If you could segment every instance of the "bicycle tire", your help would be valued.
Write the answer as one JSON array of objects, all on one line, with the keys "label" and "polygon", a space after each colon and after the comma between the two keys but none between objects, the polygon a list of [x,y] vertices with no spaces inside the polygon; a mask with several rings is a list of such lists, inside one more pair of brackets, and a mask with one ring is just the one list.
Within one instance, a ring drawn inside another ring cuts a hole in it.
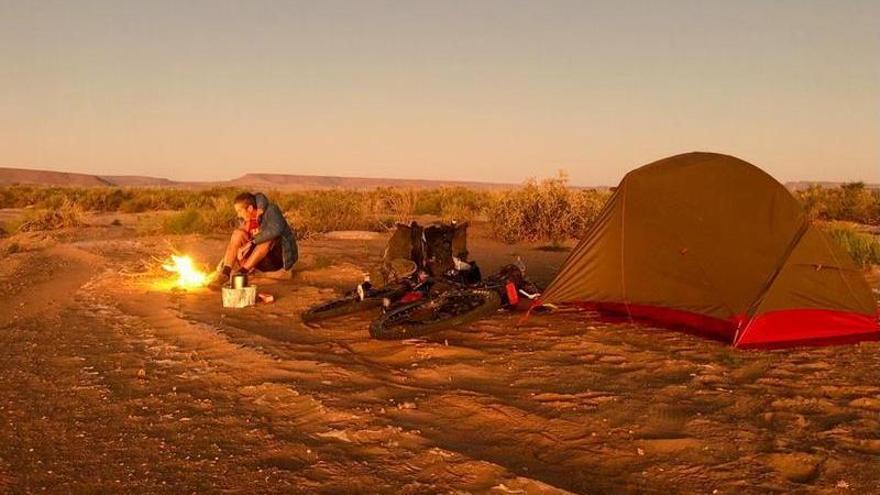
[{"label": "bicycle tire", "polygon": [[376,294],[361,300],[357,295],[351,294],[332,300],[323,302],[315,305],[309,308],[301,314],[302,321],[306,323],[311,323],[337,317],[370,310],[376,308],[381,307],[385,298],[395,299],[401,296],[405,291],[403,288],[388,288],[390,289],[381,290]]},{"label": "bicycle tire", "polygon": [[319,304],[309,308],[301,314],[302,321],[308,323],[315,322],[368,310],[378,307],[382,305],[382,299],[369,299],[361,300],[356,297],[347,297]]},{"label": "bicycle tire", "polygon": [[[410,338],[416,338],[445,329],[474,322],[494,312],[501,307],[501,298],[495,291],[478,289],[447,293],[435,298],[415,302],[389,311],[371,323],[370,330],[370,335],[374,338],[381,340],[400,340]],[[444,309],[466,298],[470,299],[479,298],[469,302],[471,307],[463,312],[449,312]],[[429,319],[419,320],[411,317],[420,311],[428,313]]]}]

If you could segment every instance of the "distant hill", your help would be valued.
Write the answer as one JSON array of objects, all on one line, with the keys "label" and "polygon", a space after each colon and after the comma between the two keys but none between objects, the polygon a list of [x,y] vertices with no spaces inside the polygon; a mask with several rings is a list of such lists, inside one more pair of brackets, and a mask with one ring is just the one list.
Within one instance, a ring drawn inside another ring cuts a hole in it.
[{"label": "distant hill", "polygon": [[383,178],[368,178],[275,174],[269,174],[251,173],[224,183],[224,185],[286,190],[346,188],[347,189],[389,187],[433,188],[449,186],[458,186],[476,189],[493,189],[508,188],[514,186],[513,184],[490,183],[481,182]]},{"label": "distant hill", "polygon": [[102,176],[72,173],[0,167],[0,185],[22,184],[79,187],[171,187],[188,188],[233,187],[266,190],[294,190],[347,188],[406,187],[410,188],[465,187],[473,189],[502,189],[516,186],[513,184],[461,181],[379,178],[367,178],[256,173],[246,174],[238,178],[226,181],[188,182],[145,176]]},{"label": "distant hill", "polygon": [[110,185],[124,187],[153,187],[174,186],[178,183],[169,179],[144,176],[100,176],[100,178],[108,182]]},{"label": "distant hill", "polygon": [[[246,188],[253,190],[275,190],[282,191],[343,188],[350,189],[369,189],[379,187],[433,188],[444,187],[465,187],[471,189],[494,190],[512,188],[517,184],[464,181],[410,179],[321,176],[289,174],[250,173],[231,180],[198,182],[174,181],[170,179],[146,176],[98,175],[15,168],[0,167],[0,185],[12,185],[17,184],[80,187],[164,187],[191,188],[228,187]],[[802,190],[814,185],[825,187],[838,187],[845,182],[801,181],[791,181],[784,185],[791,190]],[[870,189],[880,189],[880,184],[865,184]]]},{"label": "distant hill", "polygon": [[78,187],[88,187],[109,186],[113,184],[102,178],[94,175],[74,173],[61,172],[0,167],[0,185],[26,184],[31,185],[44,185]]}]

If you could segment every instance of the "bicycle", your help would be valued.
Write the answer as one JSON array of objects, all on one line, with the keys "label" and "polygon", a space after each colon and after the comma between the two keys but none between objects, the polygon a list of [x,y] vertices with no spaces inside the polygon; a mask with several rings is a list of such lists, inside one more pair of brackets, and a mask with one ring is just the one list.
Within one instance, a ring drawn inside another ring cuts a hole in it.
[{"label": "bicycle", "polygon": [[537,297],[537,288],[524,277],[524,267],[520,265],[506,265],[495,275],[477,284],[470,286],[447,281],[452,287],[446,290],[437,291],[433,296],[410,303],[390,308],[381,316],[372,322],[370,328],[370,335],[374,338],[382,340],[395,340],[420,337],[441,330],[477,321],[502,308],[511,308],[517,306],[521,295],[531,299]]}]

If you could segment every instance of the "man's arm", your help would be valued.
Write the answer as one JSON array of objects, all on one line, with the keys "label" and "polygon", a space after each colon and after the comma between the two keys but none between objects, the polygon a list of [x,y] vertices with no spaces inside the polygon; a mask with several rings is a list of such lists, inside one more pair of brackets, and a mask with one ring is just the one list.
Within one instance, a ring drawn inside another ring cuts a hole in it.
[{"label": "man's arm", "polygon": [[267,197],[262,193],[254,193],[255,203],[255,207],[259,210],[265,211],[268,207],[270,203]]},{"label": "man's arm", "polygon": [[286,224],[286,221],[277,205],[269,204],[263,216],[263,220],[258,233],[252,240],[253,244],[259,244],[273,240],[280,237]]}]

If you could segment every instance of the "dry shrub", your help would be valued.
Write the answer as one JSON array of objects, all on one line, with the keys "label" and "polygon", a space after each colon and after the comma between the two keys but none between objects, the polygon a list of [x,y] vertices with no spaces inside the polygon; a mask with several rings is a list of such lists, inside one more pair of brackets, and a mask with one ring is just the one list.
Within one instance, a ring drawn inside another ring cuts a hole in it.
[{"label": "dry shrub", "polygon": [[[306,237],[314,233],[336,230],[383,230],[396,221],[408,221],[417,215],[433,215],[443,219],[465,221],[489,216],[496,236],[510,242],[522,240],[548,240],[557,243],[568,237],[580,237],[592,222],[608,194],[593,191],[575,191],[568,188],[565,175],[542,181],[529,181],[522,187],[502,194],[457,187],[417,190],[409,188],[379,188],[372,190],[325,190],[270,193],[270,197],[284,212],[300,237]],[[191,233],[209,233],[226,230],[234,225],[231,200],[240,190],[232,188],[197,190],[166,188],[74,188],[23,186],[0,187],[0,207],[60,209],[65,205],[75,205],[83,210],[116,211],[131,213],[166,210],[179,212],[147,225],[146,232]]]},{"label": "dry shrub", "polygon": [[491,200],[491,193],[484,191],[480,191],[459,187],[444,187],[435,189],[419,190],[414,209],[414,215],[431,215],[438,216],[447,221],[454,220],[466,221],[475,219],[483,215]]},{"label": "dry shrub", "polygon": [[539,181],[529,180],[520,188],[501,193],[489,207],[493,236],[510,243],[522,240],[535,241],[546,240],[556,245],[569,238],[580,238],[595,220],[602,207],[609,197],[608,193],[596,191],[575,191],[568,188],[566,175],[561,173],[556,177]]},{"label": "dry shrub", "polygon": [[295,229],[298,238],[306,238],[318,233],[339,230],[374,230],[378,229],[378,223],[373,217],[370,211],[364,194],[356,191],[332,190],[325,191],[312,191],[306,194],[291,195],[285,198],[284,206],[287,211],[285,215],[291,225]]},{"label": "dry shrub", "polygon": [[17,229],[21,232],[31,232],[52,230],[82,226],[84,224],[83,219],[83,212],[80,206],[70,201],[66,201],[56,209],[44,210],[34,210],[28,213],[26,217]]},{"label": "dry shrub", "polygon": [[226,197],[232,198],[238,190],[231,188],[214,188],[203,190],[193,190],[169,188],[129,188],[107,187],[78,188],[74,187],[52,187],[15,185],[0,187],[0,208],[22,208],[30,206],[48,209],[58,208],[66,202],[73,202],[85,211],[93,211],[110,212],[114,211],[131,212],[138,212],[156,210],[182,210],[194,208],[210,208],[216,198]]},{"label": "dry shrub", "polygon": [[591,189],[585,190],[571,191],[569,199],[571,208],[568,218],[568,226],[570,237],[578,239],[584,237],[587,232],[595,222],[610,197],[610,192]]},{"label": "dry shrub", "polygon": [[846,183],[838,187],[826,187],[815,185],[803,190],[794,192],[801,201],[806,211],[813,219],[849,221],[865,224],[880,224],[880,191],[868,189],[863,182]]},{"label": "dry shrub", "polygon": [[128,199],[124,201],[120,204],[119,211],[125,213],[139,213],[147,211],[151,209],[151,204],[147,198],[140,197],[138,198]]},{"label": "dry shrub", "polygon": [[502,193],[490,207],[490,217],[492,221],[492,230],[495,236],[507,242],[522,240],[536,241],[546,239],[556,243],[564,239],[566,234],[562,219],[568,215],[568,192],[565,178],[561,175],[556,178],[546,179],[539,182],[533,179],[526,182],[523,187]]},{"label": "dry shrub", "polygon": [[[123,188],[105,187],[81,188],[28,186],[17,185],[0,187],[0,208],[34,207],[44,209],[55,209],[67,202],[75,203],[85,211],[136,213],[164,210],[182,211],[191,209],[204,210],[214,208],[217,200],[231,199],[241,190],[221,187],[201,190],[166,188]],[[342,205],[349,205],[355,200],[365,204],[363,215],[385,216],[400,221],[410,220],[414,215],[429,214],[451,218],[473,218],[481,213],[489,201],[489,194],[460,187],[423,190],[404,188],[385,187],[372,190],[299,191],[269,194],[284,211],[298,210],[308,203],[344,197]]]},{"label": "dry shrub", "polygon": [[407,223],[412,220],[417,202],[417,192],[411,188],[404,189],[398,188],[385,187],[376,189],[369,194],[371,201],[371,214],[378,216],[390,216],[393,221]]},{"label": "dry shrub", "polygon": [[117,188],[112,188],[108,189],[100,188],[91,188],[82,191],[76,201],[81,208],[86,211],[98,211],[103,212],[114,211],[118,211],[123,202],[130,198],[133,193]]}]

